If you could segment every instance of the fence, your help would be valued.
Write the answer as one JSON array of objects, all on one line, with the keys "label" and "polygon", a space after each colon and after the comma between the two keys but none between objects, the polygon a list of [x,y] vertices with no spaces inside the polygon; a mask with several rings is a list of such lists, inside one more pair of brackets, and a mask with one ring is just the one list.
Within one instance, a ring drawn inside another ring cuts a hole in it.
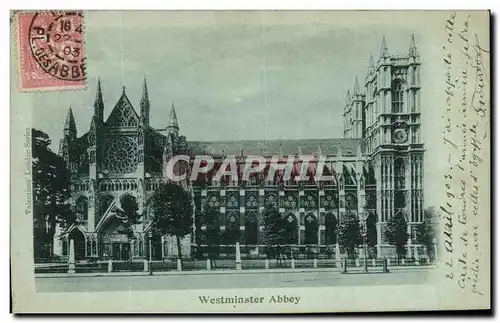
[{"label": "fence", "polygon": [[[280,258],[267,260],[267,269],[277,269],[292,268],[292,260],[294,269],[323,268],[340,269],[347,260],[347,268],[362,268],[364,265],[364,259],[359,259],[355,260],[342,258],[339,262],[335,259],[308,258],[298,259],[295,258],[291,259]],[[144,258],[132,261],[112,261],[112,272],[142,272],[147,269],[148,262]],[[96,262],[76,262],[76,273],[103,273],[108,272],[109,261],[98,261]],[[35,273],[67,273],[68,269],[68,263],[55,263],[51,264],[35,264]],[[165,259],[162,261],[152,261],[150,264],[153,272],[177,271],[177,259]],[[210,264],[211,270],[236,270],[236,263],[235,259],[210,259]],[[406,259],[398,264],[396,260],[388,260],[388,266],[392,267],[396,266],[401,267],[423,266],[430,265],[429,260],[423,258],[418,260],[414,259]],[[207,260],[186,260],[183,260],[183,271],[207,271]],[[266,269],[266,259],[242,259],[241,264],[243,270],[256,269]],[[367,261],[367,267],[371,268],[378,267],[382,267],[384,259],[376,259],[374,258]]]}]

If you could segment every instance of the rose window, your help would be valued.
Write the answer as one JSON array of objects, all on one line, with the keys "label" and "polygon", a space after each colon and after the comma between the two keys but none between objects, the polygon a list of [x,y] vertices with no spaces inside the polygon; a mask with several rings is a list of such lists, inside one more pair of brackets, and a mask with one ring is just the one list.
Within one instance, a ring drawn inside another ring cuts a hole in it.
[{"label": "rose window", "polygon": [[135,171],[137,167],[137,162],[138,148],[137,143],[132,137],[122,136],[111,137],[113,138],[107,143],[107,148],[105,160],[105,167],[109,172],[114,173],[119,173],[124,174],[131,173]]},{"label": "rose window", "polygon": [[212,196],[212,198],[211,196],[208,202],[208,205],[211,207],[219,207],[219,202],[216,196]]},{"label": "rose window", "polygon": [[249,195],[246,200],[246,207],[250,208],[254,208],[258,206],[258,203],[256,198],[255,195]]},{"label": "rose window", "polygon": [[285,207],[290,208],[296,208],[297,204],[296,200],[295,199],[292,195],[288,195],[285,200],[284,203]]}]

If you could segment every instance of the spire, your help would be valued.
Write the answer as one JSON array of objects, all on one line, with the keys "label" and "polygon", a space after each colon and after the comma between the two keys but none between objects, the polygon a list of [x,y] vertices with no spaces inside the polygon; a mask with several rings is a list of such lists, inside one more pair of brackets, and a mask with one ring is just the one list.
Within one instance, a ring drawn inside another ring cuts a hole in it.
[{"label": "spire", "polygon": [[179,128],[178,123],[178,122],[175,110],[174,102],[172,102],[172,107],[170,113],[169,119],[169,123],[167,129],[170,131],[168,132],[173,132],[178,133]]},{"label": "spire", "polygon": [[382,41],[380,53],[380,57],[383,58],[389,57],[389,54],[386,42],[385,36],[383,36]]},{"label": "spire", "polygon": [[355,96],[360,94],[359,85],[358,78],[357,75],[355,79],[354,90],[353,95],[355,95]]},{"label": "spire", "polygon": [[409,51],[409,56],[412,57],[418,57],[419,55],[416,45],[415,39],[415,35],[413,34],[412,33],[411,40]]},{"label": "spire", "polygon": [[67,136],[76,137],[77,133],[76,126],[73,114],[71,107],[70,106],[66,119],[64,129],[64,135]]},{"label": "spire", "polygon": [[144,77],[143,84],[143,90],[141,99],[140,104],[140,109],[141,123],[142,121],[145,125],[149,125],[149,120],[150,106],[148,92],[147,86],[146,77]]},{"label": "spire", "polygon": [[350,92],[348,89],[346,97],[346,106],[347,106],[349,105],[351,96],[350,97]]},{"label": "spire", "polygon": [[104,107],[102,95],[101,85],[100,78],[98,78],[96,95],[94,103],[94,114],[97,118],[100,123],[103,122]]},{"label": "spire", "polygon": [[373,57],[370,53],[369,61],[369,65],[368,67],[367,78],[374,70],[374,64]]}]

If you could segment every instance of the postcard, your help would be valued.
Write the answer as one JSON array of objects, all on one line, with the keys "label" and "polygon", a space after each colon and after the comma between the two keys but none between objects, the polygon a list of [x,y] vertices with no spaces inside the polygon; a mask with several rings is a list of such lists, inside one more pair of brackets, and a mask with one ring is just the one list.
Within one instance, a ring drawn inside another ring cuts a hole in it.
[{"label": "postcard", "polygon": [[18,313],[315,313],[491,309],[490,234],[490,11],[229,11],[32,11],[11,11],[11,259],[13,312]]}]

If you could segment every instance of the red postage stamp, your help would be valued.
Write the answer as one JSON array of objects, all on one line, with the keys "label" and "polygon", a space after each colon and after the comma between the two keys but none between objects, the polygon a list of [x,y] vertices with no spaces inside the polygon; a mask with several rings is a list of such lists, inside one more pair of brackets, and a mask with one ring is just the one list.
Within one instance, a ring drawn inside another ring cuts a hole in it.
[{"label": "red postage stamp", "polygon": [[85,51],[83,33],[83,11],[45,11],[43,12],[18,13],[18,32],[20,87],[22,91],[69,89],[76,89],[85,87]]}]

